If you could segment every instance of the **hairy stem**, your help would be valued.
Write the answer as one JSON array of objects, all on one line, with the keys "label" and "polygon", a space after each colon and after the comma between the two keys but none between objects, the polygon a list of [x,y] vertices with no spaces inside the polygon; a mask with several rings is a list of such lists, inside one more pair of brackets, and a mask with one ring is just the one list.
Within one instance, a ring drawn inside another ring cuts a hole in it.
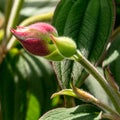
[{"label": "hairy stem", "polygon": [[94,104],[100,108],[104,109],[102,110],[107,110],[109,112],[116,118],[116,117],[119,118],[120,118],[120,114],[115,111],[107,105],[103,103],[98,100],[96,103],[92,103]]},{"label": "hairy stem", "polygon": [[110,114],[104,114],[103,113],[102,118],[113,120],[120,120],[120,117],[118,116],[117,116]]},{"label": "hairy stem", "polygon": [[74,59],[78,62],[92,75],[93,75],[93,76],[100,84],[106,92],[109,97],[111,100],[117,112],[120,113],[120,100],[117,94],[116,95],[116,91],[115,93],[113,89],[109,84],[107,84],[106,80],[98,71],[84,56],[78,51],[77,52],[75,56],[74,54]]},{"label": "hairy stem", "polygon": [[76,98],[83,100],[85,102],[89,102],[97,106],[103,110],[104,111],[111,113],[115,116],[120,117],[119,113],[114,110],[107,105],[100,101],[92,95],[89,93],[83,90],[77,88],[73,85],[73,81],[71,85],[72,85],[73,92],[76,94]]},{"label": "hairy stem", "polygon": [[30,17],[26,19],[22,22],[21,21],[20,26],[25,26],[33,23],[42,21],[46,22],[50,22],[51,21],[53,16],[53,12],[51,12],[49,13],[43,14]]}]

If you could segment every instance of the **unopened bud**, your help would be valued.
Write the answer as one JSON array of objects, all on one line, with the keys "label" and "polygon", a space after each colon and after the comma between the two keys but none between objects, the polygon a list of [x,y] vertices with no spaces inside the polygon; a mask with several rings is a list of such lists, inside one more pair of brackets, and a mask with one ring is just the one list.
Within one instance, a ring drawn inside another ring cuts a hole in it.
[{"label": "unopened bud", "polygon": [[76,51],[76,46],[75,42],[71,39],[67,37],[58,37],[58,35],[56,29],[51,25],[46,23],[40,22],[41,23],[37,23],[27,26],[28,27],[18,26],[16,30],[15,29],[11,29],[11,31],[16,38],[17,38],[22,45],[28,52],[33,54],[34,55],[42,56],[49,60],[60,61],[64,59],[66,57],[70,57],[74,55]]},{"label": "unopened bud", "polygon": [[49,24],[45,23],[36,23],[26,27],[18,26],[16,30],[15,29],[11,29],[11,31],[13,34],[19,41],[26,50],[31,53],[35,55],[41,56],[45,56],[50,54],[54,51],[56,50],[55,46],[51,41],[50,34],[57,36],[57,32],[55,28]]},{"label": "unopened bud", "polygon": [[72,57],[76,52],[77,47],[75,42],[70,38],[66,37],[56,37],[52,35],[51,34],[51,38],[54,43],[56,46],[56,47],[62,56],[63,55],[65,57]]}]

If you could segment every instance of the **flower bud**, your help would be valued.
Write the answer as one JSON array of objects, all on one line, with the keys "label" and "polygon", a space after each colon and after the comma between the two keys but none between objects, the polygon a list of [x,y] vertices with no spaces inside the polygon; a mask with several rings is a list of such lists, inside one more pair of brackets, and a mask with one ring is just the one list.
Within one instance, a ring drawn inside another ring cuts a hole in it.
[{"label": "flower bud", "polygon": [[62,56],[63,55],[65,57],[72,57],[76,52],[77,47],[75,42],[70,38],[66,37],[56,37],[52,35],[51,34],[51,39],[54,43],[56,46],[56,47]]},{"label": "flower bud", "polygon": [[11,29],[11,31],[13,34],[19,41],[26,50],[30,53],[34,55],[42,56],[49,60],[59,61],[64,59],[66,57],[70,57],[74,55],[76,51],[76,45],[74,41],[69,38],[65,37],[58,37],[58,36],[57,32],[55,28],[49,24],[41,22],[40,23],[36,23],[28,26],[26,27],[18,26],[16,30],[15,29]]},{"label": "flower bud", "polygon": [[56,49],[56,48],[52,41],[51,40],[50,34],[51,35],[56,36],[58,35],[56,29],[52,26],[50,24],[44,23],[37,23],[30,25],[26,27],[18,26],[16,30],[15,29],[11,29],[11,31],[13,34],[19,41],[26,50],[31,53],[35,55],[47,57],[45,58],[52,60],[54,59],[55,60],[59,60],[63,59],[63,58]]}]

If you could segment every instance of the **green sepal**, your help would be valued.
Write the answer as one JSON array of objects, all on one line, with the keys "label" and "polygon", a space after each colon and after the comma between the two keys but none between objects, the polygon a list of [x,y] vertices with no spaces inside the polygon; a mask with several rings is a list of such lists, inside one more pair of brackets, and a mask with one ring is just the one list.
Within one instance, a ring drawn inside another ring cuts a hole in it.
[{"label": "green sepal", "polygon": [[44,57],[45,58],[49,60],[56,61],[60,61],[64,59],[64,57],[59,54],[58,50],[55,50],[55,51],[51,53],[51,54]]}]

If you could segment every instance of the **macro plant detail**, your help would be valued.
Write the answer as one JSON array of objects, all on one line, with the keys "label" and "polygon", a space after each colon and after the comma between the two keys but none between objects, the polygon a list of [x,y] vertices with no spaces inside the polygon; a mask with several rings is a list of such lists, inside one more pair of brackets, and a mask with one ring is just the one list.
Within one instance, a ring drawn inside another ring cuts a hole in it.
[{"label": "macro plant detail", "polygon": [[61,60],[65,57],[71,57],[75,52],[76,48],[76,44],[70,38],[64,37],[58,37],[58,35],[56,29],[50,25],[46,23],[36,23],[26,27],[18,26],[16,30],[15,29],[11,29],[11,31],[14,35],[20,42],[26,50],[34,55],[43,56],[50,60],[57,60],[55,61]]},{"label": "macro plant detail", "polygon": [[[119,78],[120,58],[119,56],[120,52],[119,46],[120,40],[120,22],[119,24],[120,17],[119,0],[61,0],[59,1],[55,0],[35,1],[31,4],[29,0],[5,0],[5,12],[0,4],[0,12],[2,15],[0,23],[0,120],[65,120],[74,120],[72,119],[81,120],[120,120],[120,95],[119,88],[120,82]],[[26,10],[28,4],[28,8],[32,5],[33,9],[27,9],[29,10],[38,10],[42,11],[42,5],[48,11],[50,11],[52,4],[54,9],[51,13],[41,13],[34,15],[38,12],[25,12]]]},{"label": "macro plant detail", "polygon": [[[51,35],[52,33],[57,35],[57,32],[50,26],[47,27],[46,24],[42,23],[36,23],[38,24],[31,25],[28,27],[17,27],[17,30],[11,29],[11,31],[19,40],[26,49],[32,53],[36,55],[45,56],[49,54],[50,54],[51,50],[48,48],[52,48],[52,44],[51,46],[50,43],[50,37],[48,33],[49,31]],[[33,49],[32,46],[32,45],[34,45]],[[50,45],[51,47],[49,47]],[[40,46],[37,46],[38,45]]]}]

